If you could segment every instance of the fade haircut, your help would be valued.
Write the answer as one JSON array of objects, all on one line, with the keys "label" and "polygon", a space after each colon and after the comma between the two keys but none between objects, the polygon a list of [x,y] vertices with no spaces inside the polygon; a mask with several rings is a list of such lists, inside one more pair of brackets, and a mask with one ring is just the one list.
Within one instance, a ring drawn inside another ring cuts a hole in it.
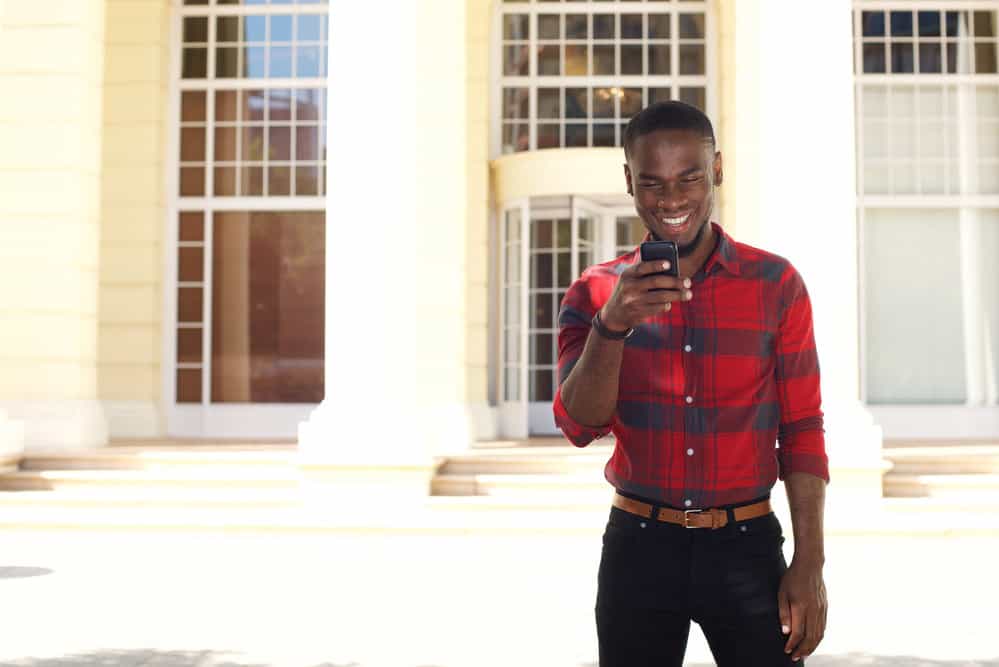
[{"label": "fade haircut", "polygon": [[640,137],[661,130],[690,130],[700,135],[715,150],[716,143],[712,124],[708,117],[697,107],[678,101],[666,101],[650,105],[631,118],[624,132],[623,141],[626,159],[630,156],[633,144]]}]

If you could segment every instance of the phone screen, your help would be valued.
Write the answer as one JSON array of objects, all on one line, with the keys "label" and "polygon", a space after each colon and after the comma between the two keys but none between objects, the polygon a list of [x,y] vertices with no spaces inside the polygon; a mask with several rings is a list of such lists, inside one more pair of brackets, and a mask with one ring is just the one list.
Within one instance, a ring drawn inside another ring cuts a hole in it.
[{"label": "phone screen", "polygon": [[640,251],[642,261],[665,260],[670,263],[670,269],[658,273],[669,276],[678,277],[678,250],[676,242],[667,240],[665,241],[648,241],[641,244]]}]

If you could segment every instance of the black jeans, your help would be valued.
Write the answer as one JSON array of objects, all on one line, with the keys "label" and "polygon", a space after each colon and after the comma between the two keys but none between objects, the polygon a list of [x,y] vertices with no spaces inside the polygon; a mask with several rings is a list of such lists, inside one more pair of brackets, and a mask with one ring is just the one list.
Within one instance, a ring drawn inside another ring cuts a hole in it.
[{"label": "black jeans", "polygon": [[777,597],[781,578],[787,567],[782,551],[783,538],[780,523],[774,514],[727,525],[720,529],[691,529],[643,518],[613,507],[605,530],[598,579],[596,610],[600,667],[682,667],[691,619],[700,625],[719,667],[769,667],[804,664],[804,659],[794,663],[784,651],[786,636],[781,633]]}]

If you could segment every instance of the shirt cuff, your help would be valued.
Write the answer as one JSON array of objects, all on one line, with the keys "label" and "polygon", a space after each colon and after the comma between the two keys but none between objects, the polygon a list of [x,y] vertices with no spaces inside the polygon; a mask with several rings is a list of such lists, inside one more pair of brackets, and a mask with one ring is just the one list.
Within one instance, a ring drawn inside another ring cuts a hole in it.
[{"label": "shirt cuff", "polygon": [[612,430],[610,425],[595,427],[584,426],[573,419],[567,412],[561,398],[561,387],[556,392],[553,404],[554,419],[557,426],[571,443],[578,447],[583,447],[591,442],[608,434]]},{"label": "shirt cuff", "polygon": [[782,481],[790,474],[796,472],[806,473],[819,477],[828,483],[830,480],[828,462],[828,458],[825,452],[824,431],[820,429],[799,431],[782,438],[778,450],[779,477]]}]

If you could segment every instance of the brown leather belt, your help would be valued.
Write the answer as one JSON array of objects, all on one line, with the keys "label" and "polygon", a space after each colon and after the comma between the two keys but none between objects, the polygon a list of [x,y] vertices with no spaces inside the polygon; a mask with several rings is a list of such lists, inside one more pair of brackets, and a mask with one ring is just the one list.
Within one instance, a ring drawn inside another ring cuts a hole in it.
[{"label": "brown leather belt", "polygon": [[[658,510],[655,518],[659,521],[680,525],[686,528],[703,528],[720,529],[728,524],[728,511],[716,508],[700,510],[680,510],[663,507]],[[613,505],[624,511],[651,519],[655,506],[628,498],[616,492],[613,499]],[[772,509],[769,499],[755,503],[730,509],[736,522],[759,517],[771,513]]]}]

